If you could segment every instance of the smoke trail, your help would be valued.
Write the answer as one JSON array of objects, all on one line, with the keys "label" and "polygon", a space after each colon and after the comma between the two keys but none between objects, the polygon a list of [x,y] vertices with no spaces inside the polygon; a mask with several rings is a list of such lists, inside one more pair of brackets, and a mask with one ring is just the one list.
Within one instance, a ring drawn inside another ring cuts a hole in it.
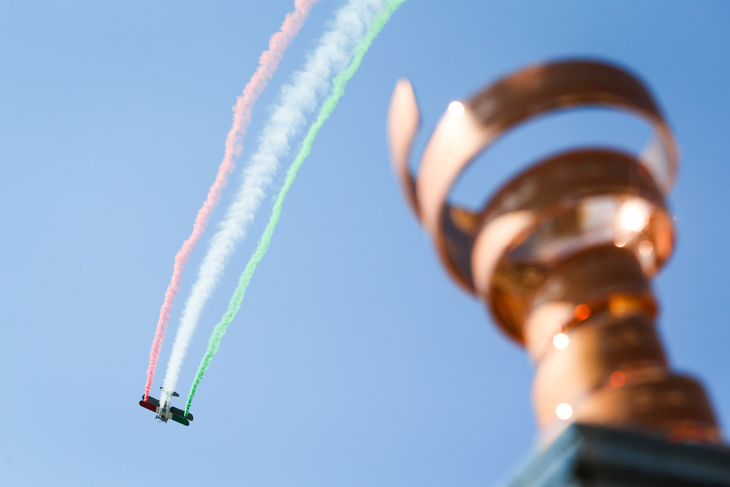
[{"label": "smoke trail", "polygon": [[213,184],[210,189],[206,200],[197,215],[192,233],[175,256],[173,275],[166,291],[151,349],[145,389],[145,400],[148,395],[151,387],[174,300],[180,287],[182,274],[187,261],[206,226],[210,214],[219,201],[222,190],[227,182],[227,178],[234,168],[233,158],[242,152],[242,139],[246,132],[256,100],[263,91],[276,70],[285,50],[302,26],[312,7],[318,0],[295,0],[295,11],[287,14],[280,30],[270,38],[269,47],[260,57],[259,66],[233,107],[233,122],[226,139],[224,156]]},{"label": "smoke trail", "polygon": [[314,110],[319,95],[325,93],[334,73],[344,69],[350,60],[354,49],[361,41],[374,15],[381,10],[383,0],[350,0],[337,13],[331,30],[323,34],[314,52],[309,56],[304,70],[295,74],[293,84],[282,86],[280,103],[275,108],[263,131],[258,148],[245,171],[242,185],[219,229],[211,241],[211,246],[203,260],[198,276],[184,309],[167,369],[164,386],[168,390],[174,390],[184,357],[203,308],[211,294],[235,245],[244,235],[245,226],[250,222],[263,197],[266,186],[271,184],[279,159],[289,153],[289,139],[298,132],[307,120],[305,114]]},{"label": "smoke trail", "polygon": [[298,172],[304,161],[310,153],[314,141],[319,131],[337,105],[344,92],[345,86],[358,69],[364,56],[375,38],[389,20],[393,13],[405,0],[389,0],[386,4],[385,10],[374,19],[370,30],[356,50],[351,64],[335,78],[331,92],[320,109],[318,117],[309,130],[294,161],[287,172],[285,183],[281,189],[276,200],[268,223],[254,253],[248,262],[230,301],[228,309],[219,323],[215,326],[209,342],[208,348],[202,360],[191,387],[186,406],[186,413],[188,412],[197,388],[219,347],[222,339],[228,327],[241,307],[246,289],[259,263],[264,256],[270,244],[272,236],[279,221],[284,201],[289,190],[293,184]]}]

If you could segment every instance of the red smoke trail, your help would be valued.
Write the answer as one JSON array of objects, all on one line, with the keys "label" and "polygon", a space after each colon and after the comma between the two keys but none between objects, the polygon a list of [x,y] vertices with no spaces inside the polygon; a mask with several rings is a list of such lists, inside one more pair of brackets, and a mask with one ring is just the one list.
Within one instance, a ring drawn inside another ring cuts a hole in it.
[{"label": "red smoke trail", "polygon": [[311,8],[318,0],[295,0],[295,11],[287,14],[279,32],[275,33],[269,41],[269,49],[260,55],[259,66],[233,107],[234,114],[232,126],[226,138],[224,155],[215,180],[209,191],[207,198],[197,215],[192,233],[175,256],[173,275],[166,291],[150,353],[150,357],[145,388],[145,401],[149,393],[153,380],[173,303],[181,284],[180,280],[187,261],[204,230],[210,214],[219,201],[221,193],[227,182],[227,178],[234,168],[233,158],[242,152],[242,140],[250,121],[255,102],[264,89],[276,70],[285,50],[301,28]]}]

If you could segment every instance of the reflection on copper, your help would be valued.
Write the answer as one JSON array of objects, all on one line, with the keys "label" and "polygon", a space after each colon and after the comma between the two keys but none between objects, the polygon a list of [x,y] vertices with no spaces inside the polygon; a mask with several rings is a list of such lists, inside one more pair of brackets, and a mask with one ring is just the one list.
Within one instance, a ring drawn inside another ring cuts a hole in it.
[{"label": "reflection on copper", "polygon": [[563,420],[567,420],[571,418],[573,414],[573,409],[570,405],[566,403],[562,403],[557,406],[556,411],[556,415],[559,419]]},{"label": "reflection on copper", "polygon": [[587,304],[583,303],[578,305],[574,308],[574,314],[577,320],[584,320],[588,318],[591,314],[591,308]]},{"label": "reflection on copper", "polygon": [[644,210],[643,205],[633,202],[626,202],[622,207],[620,215],[620,220],[621,224],[626,230],[634,232],[639,231],[645,226],[647,217],[646,213]]},{"label": "reflection on copper", "polygon": [[617,247],[622,248],[626,246],[629,242],[629,238],[624,235],[620,235],[622,236],[617,236],[614,240],[614,245]]},{"label": "reflection on copper", "polygon": [[643,256],[650,256],[653,251],[653,244],[648,240],[643,240],[639,245],[639,253]]},{"label": "reflection on copper", "polygon": [[641,295],[624,293],[616,293],[610,295],[608,299],[608,309],[613,317],[620,318],[637,315],[647,315],[652,317],[656,316],[656,305],[652,297],[646,294]]},{"label": "reflection on copper", "polygon": [[457,101],[454,101],[449,104],[448,109],[448,110],[451,115],[458,116],[462,115],[464,112],[464,108],[463,104]]},{"label": "reflection on copper", "polygon": [[553,337],[553,344],[556,349],[563,350],[567,348],[569,344],[569,337],[563,333],[559,333]]},{"label": "reflection on copper", "polygon": [[621,371],[614,371],[610,376],[609,380],[611,385],[614,387],[620,387],[626,383],[626,374]]},{"label": "reflection on copper", "polygon": [[[398,81],[389,110],[388,133],[394,169],[411,209],[432,240],[447,271],[460,286],[486,303],[500,329],[526,348],[537,366],[532,397],[538,425],[546,432],[556,424],[577,421],[621,428],[647,429],[683,440],[720,442],[719,431],[708,398],[698,380],[671,372],[655,327],[657,307],[649,282],[671,255],[674,241],[673,219],[664,200],[676,177],[678,152],[673,135],[651,93],[637,77],[618,66],[587,60],[571,60],[532,66],[500,79],[467,101],[451,103],[427,142],[417,174],[411,173],[410,154],[421,120],[412,86],[407,80]],[[515,176],[481,208],[464,208],[451,203],[451,190],[471,161],[513,127],[552,111],[598,106],[632,113],[652,125],[655,134],[641,155],[606,147],[572,149],[548,156]]]}]

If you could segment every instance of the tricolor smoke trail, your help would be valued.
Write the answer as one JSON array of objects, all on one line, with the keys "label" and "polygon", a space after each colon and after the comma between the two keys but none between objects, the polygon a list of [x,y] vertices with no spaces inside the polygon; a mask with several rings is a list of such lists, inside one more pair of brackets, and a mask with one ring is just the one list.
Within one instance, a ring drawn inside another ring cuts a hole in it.
[{"label": "tricolor smoke trail", "polygon": [[293,83],[282,86],[281,99],[264,128],[257,150],[244,172],[243,182],[235,199],[211,242],[211,246],[203,260],[198,276],[184,309],[167,369],[164,385],[165,390],[174,390],[183,360],[205,304],[212,292],[236,243],[245,236],[245,228],[251,221],[278,167],[278,160],[289,153],[289,141],[299,131],[306,121],[306,114],[315,109],[318,96],[325,93],[334,74],[347,67],[355,48],[362,40],[375,14],[382,10],[383,0],[350,0],[337,12],[332,28],[321,37],[318,45],[308,58],[303,71],[295,73]]},{"label": "tricolor smoke trail", "polygon": [[276,70],[285,50],[301,28],[312,6],[320,0],[295,0],[295,10],[287,15],[279,31],[270,38],[269,47],[260,57],[259,66],[233,107],[234,113],[232,125],[226,139],[224,156],[213,184],[203,205],[197,215],[192,233],[184,243],[176,255],[172,277],[166,291],[151,349],[145,389],[145,400],[149,394],[167,327],[173,303],[181,284],[181,278],[186,264],[205,228],[210,214],[219,201],[221,193],[227,182],[227,178],[234,168],[234,157],[240,155],[242,148],[242,140],[251,119],[251,115],[256,101],[267,85]]},{"label": "tricolor smoke trail", "polygon": [[238,284],[230,301],[228,309],[219,323],[215,326],[209,342],[208,348],[202,360],[191,387],[186,406],[186,415],[189,409],[198,386],[209,367],[212,359],[216,353],[227,329],[241,307],[245,292],[255,271],[257,266],[265,254],[270,244],[272,236],[279,221],[284,201],[289,190],[293,184],[299,170],[311,151],[312,146],[319,131],[336,107],[344,92],[345,86],[358,69],[364,56],[375,38],[389,20],[393,13],[406,0],[388,0],[386,4],[385,10],[375,18],[369,31],[361,43],[357,47],[351,64],[342,72],[338,74],[333,83],[332,90],[320,109],[317,119],[310,128],[293,163],[288,170],[284,184],[280,191],[276,200],[268,223],[254,253],[246,265]]}]

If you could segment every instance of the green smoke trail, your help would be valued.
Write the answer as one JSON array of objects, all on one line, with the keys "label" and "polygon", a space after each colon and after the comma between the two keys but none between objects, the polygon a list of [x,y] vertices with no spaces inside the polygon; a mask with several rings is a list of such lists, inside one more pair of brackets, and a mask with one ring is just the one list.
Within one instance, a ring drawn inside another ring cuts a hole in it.
[{"label": "green smoke trail", "polygon": [[272,236],[279,221],[284,201],[289,190],[293,184],[297,174],[303,163],[310,153],[314,141],[319,131],[337,105],[344,92],[347,83],[358,69],[365,55],[375,38],[390,19],[395,10],[407,0],[387,0],[385,9],[373,19],[372,26],[362,41],[355,49],[353,59],[348,67],[336,76],[330,93],[323,103],[316,120],[310,128],[294,161],[287,172],[285,181],[276,200],[268,223],[254,253],[246,265],[226,311],[220,322],[216,325],[210,338],[208,348],[202,360],[190,390],[186,406],[186,415],[189,410],[197,388],[219,347],[222,339],[228,327],[241,307],[245,292],[258,264],[264,256],[270,244]]}]

